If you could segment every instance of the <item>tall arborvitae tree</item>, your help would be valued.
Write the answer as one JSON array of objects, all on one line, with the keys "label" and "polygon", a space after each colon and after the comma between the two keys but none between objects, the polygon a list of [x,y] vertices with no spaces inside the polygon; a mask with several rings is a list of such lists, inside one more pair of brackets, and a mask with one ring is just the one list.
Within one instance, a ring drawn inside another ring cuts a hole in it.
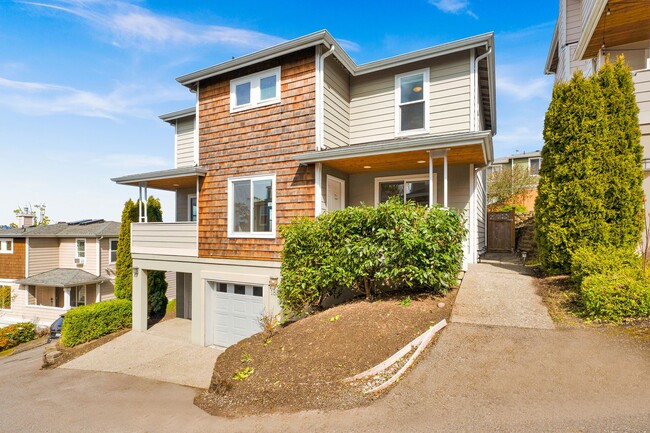
[{"label": "tall arborvitae tree", "polygon": [[117,299],[132,300],[132,259],[130,247],[131,241],[131,223],[137,221],[138,217],[138,209],[136,204],[130,198],[125,204],[122,214],[120,230],[116,255],[116,276],[114,286],[114,293]]},{"label": "tall arborvitae tree", "polygon": [[542,153],[542,164],[535,208],[536,232],[542,266],[551,273],[564,273],[570,270],[572,253],[580,246],[610,245],[634,248],[638,240],[642,221],[640,217],[643,197],[640,158],[641,152],[638,119],[630,71],[621,58],[615,65],[607,64],[594,76],[587,79],[578,71],[569,83],[557,83],[553,91],[553,97],[545,118],[544,133],[545,144]]}]

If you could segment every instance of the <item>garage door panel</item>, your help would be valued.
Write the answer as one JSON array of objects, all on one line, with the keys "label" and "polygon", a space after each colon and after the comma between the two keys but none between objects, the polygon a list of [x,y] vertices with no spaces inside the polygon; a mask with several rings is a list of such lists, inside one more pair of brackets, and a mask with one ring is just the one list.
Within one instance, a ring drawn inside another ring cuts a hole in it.
[{"label": "garage door panel", "polygon": [[253,289],[250,285],[246,287],[246,294],[234,293],[234,285],[228,284],[228,292],[216,290],[218,285],[213,283],[207,288],[210,299],[210,324],[205,324],[211,327],[213,340],[211,343],[221,346],[229,346],[260,331],[261,327],[259,319],[264,310],[264,304],[262,296],[253,296]]}]

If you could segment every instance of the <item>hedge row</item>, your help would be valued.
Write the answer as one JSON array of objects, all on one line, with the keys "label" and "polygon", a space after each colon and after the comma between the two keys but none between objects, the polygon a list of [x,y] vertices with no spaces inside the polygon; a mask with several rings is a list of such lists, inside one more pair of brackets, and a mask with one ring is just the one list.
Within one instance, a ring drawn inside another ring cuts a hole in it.
[{"label": "hedge row", "polygon": [[462,242],[467,234],[462,217],[455,211],[421,206],[411,201],[404,203],[399,199],[392,199],[375,207],[363,206],[346,208],[340,211],[324,213],[315,219],[306,218],[298,219],[279,229],[285,240],[282,256],[281,281],[277,295],[283,308],[287,312],[299,315],[308,310],[320,306],[325,298],[339,296],[344,288],[369,297],[388,289],[402,289],[425,288],[435,291],[442,292],[456,284],[463,257]]},{"label": "hedge row", "polygon": [[0,352],[18,346],[19,344],[28,342],[34,339],[36,335],[36,327],[34,323],[26,322],[14,324],[0,329]]},{"label": "hedge row", "polygon": [[130,300],[116,299],[78,307],[71,310],[66,313],[63,324],[61,340],[63,345],[70,347],[93,340],[102,336],[124,328],[130,327],[132,323],[132,304]]}]

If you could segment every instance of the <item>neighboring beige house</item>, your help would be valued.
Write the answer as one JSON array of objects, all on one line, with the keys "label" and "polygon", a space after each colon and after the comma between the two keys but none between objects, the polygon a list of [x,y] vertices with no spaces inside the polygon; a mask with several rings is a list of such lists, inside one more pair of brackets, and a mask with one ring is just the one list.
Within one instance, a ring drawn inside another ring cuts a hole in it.
[{"label": "neighboring beige house", "polygon": [[[499,172],[505,169],[513,170],[516,167],[521,167],[528,171],[531,176],[538,176],[542,160],[540,151],[535,151],[526,153],[516,154],[505,157],[495,159],[493,163],[487,168],[488,184],[488,190],[490,185],[489,178],[492,173]],[[534,203],[537,196],[537,189],[533,186],[526,195],[516,197],[508,204],[525,206],[528,211],[534,210]]]},{"label": "neighboring beige house", "polygon": [[114,271],[120,223],[101,220],[85,220],[69,223],[60,223],[43,226],[32,226],[33,215],[20,215],[18,228],[0,229],[0,287],[4,288],[3,293],[11,293],[10,297],[4,296],[0,305],[0,324],[30,321],[42,326],[48,326],[62,314],[76,306],[94,303],[113,298]]},{"label": "neighboring beige house", "polygon": [[147,271],[154,270],[177,272],[177,316],[192,319],[191,341],[198,345],[228,346],[260,330],[259,316],[279,313],[277,295],[283,243],[278,228],[299,216],[315,217],[321,213],[363,203],[374,205],[394,196],[431,206],[438,205],[464,212],[469,235],[465,243],[465,263],[473,263],[485,245],[485,169],[493,160],[492,138],[496,130],[494,40],[491,33],[452,42],[358,66],[327,31],[320,31],[180,77],[178,81],[196,95],[196,106],[160,117],[175,128],[175,167],[168,170],[128,175],[113,179],[116,183],[138,187],[144,199],[151,188],[176,192],[176,223],[148,223],[142,208],[139,222],[132,225],[133,287],[133,330],[146,331]]},{"label": "neighboring beige house", "polygon": [[632,70],[637,102],[640,110],[639,118],[642,134],[641,143],[644,149],[643,163],[644,175],[643,187],[646,197],[650,197],[650,1],[608,0],[560,0],[559,14],[547,59],[545,69],[546,74],[555,74],[556,81],[568,81],[575,71],[581,70],[586,75],[590,75],[602,65],[608,55],[613,60],[622,53]]}]

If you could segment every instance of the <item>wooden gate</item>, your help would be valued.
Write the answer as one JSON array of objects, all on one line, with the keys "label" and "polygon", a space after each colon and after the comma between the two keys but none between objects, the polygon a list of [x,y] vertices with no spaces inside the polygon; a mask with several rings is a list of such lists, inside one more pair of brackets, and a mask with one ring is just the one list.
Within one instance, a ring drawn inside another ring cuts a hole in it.
[{"label": "wooden gate", "polygon": [[510,252],[514,251],[515,243],[515,225],[514,210],[507,212],[488,212],[488,239],[487,248],[488,252]]}]

